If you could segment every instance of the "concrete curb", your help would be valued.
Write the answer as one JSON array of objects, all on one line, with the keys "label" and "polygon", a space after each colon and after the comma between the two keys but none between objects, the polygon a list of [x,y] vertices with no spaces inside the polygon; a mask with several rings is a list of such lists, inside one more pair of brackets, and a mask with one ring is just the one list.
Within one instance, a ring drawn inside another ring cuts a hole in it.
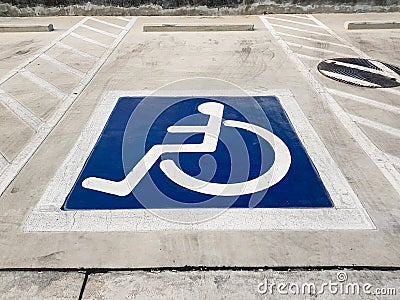
[{"label": "concrete curb", "polygon": [[142,26],[144,32],[189,32],[210,31],[254,31],[254,24],[146,24]]},{"label": "concrete curb", "polygon": [[0,32],[44,32],[53,31],[54,29],[53,23],[48,25],[0,25]]},{"label": "concrete curb", "polygon": [[394,21],[349,21],[344,23],[344,28],[347,30],[368,29],[400,29],[400,22]]}]

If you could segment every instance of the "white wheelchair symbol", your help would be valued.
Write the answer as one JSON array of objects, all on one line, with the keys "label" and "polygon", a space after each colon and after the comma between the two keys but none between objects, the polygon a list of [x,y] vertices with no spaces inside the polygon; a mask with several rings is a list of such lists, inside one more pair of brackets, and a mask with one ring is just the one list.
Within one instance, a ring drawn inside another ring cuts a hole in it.
[{"label": "white wheelchair symbol", "polygon": [[216,102],[209,102],[199,105],[198,109],[201,114],[209,115],[209,119],[206,126],[172,126],[167,129],[169,133],[204,133],[204,137],[201,144],[176,144],[154,145],[128,174],[122,181],[115,181],[94,177],[86,178],[82,183],[83,187],[89,189],[119,196],[125,196],[132,192],[141,180],[162,154],[167,153],[211,153],[216,151],[221,125],[247,130],[260,136],[270,144],[275,153],[275,159],[271,167],[263,174],[258,177],[248,181],[236,183],[225,183],[227,184],[207,182],[190,176],[177,167],[173,160],[164,160],[160,162],[160,167],[164,174],[172,181],[181,186],[196,192],[218,196],[238,196],[253,193],[264,190],[278,183],[288,172],[291,162],[291,156],[289,150],[282,140],[271,132],[261,127],[251,124],[239,121],[229,120],[222,121],[224,105]]}]

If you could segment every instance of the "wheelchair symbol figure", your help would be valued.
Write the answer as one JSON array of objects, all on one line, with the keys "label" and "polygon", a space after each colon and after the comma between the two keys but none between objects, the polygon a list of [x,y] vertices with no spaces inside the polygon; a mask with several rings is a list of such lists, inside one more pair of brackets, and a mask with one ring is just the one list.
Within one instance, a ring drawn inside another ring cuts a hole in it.
[{"label": "wheelchair symbol figure", "polygon": [[238,196],[253,193],[267,189],[282,180],[287,173],[291,164],[291,156],[288,148],[282,140],[271,132],[263,128],[256,125],[234,120],[228,120],[222,121],[224,105],[216,102],[207,102],[202,104],[198,108],[199,112],[209,116],[208,124],[204,126],[170,126],[167,130],[171,133],[204,133],[204,137],[202,143],[198,144],[168,144],[154,145],[127,175],[122,181],[113,181],[101,178],[93,177],[86,178],[81,184],[84,188],[119,196],[125,196],[132,192],[133,190],[162,154],[167,153],[213,153],[217,147],[221,127],[222,123],[224,126],[243,129],[258,135],[269,143],[275,152],[275,158],[271,167],[263,174],[256,178],[244,182],[234,183],[219,183],[207,182],[190,176],[180,169],[173,160],[161,160],[160,167],[163,173],[171,180],[179,185],[195,192],[217,196]]}]

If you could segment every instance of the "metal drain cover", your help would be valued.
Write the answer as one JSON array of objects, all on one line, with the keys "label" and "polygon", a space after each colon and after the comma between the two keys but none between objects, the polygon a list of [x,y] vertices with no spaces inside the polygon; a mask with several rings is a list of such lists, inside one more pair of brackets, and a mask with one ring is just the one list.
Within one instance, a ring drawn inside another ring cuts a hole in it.
[{"label": "metal drain cover", "polygon": [[336,58],[323,61],[317,65],[320,73],[332,79],[345,83],[360,86],[374,88],[388,88],[400,86],[400,68],[393,65],[375,60],[358,58]]}]

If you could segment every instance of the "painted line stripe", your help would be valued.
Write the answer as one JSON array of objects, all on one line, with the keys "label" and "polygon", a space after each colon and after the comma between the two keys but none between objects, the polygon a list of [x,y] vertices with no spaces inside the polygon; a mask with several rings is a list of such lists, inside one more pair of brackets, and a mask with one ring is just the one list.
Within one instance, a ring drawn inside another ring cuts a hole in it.
[{"label": "painted line stripe", "polygon": [[0,153],[0,174],[1,174],[3,170],[9,163],[7,159]]},{"label": "painted line stripe", "polygon": [[[355,64],[347,63],[335,60],[331,59],[333,60],[328,60],[325,62],[329,63],[333,63],[336,65],[338,65],[351,68],[360,70],[368,72],[385,76],[393,76],[393,77],[395,76],[391,74],[384,71],[376,70],[371,68],[360,66]],[[373,64],[377,66],[379,68],[381,68],[380,64],[378,65],[375,61],[371,61],[371,64]],[[396,74],[399,79],[400,79],[400,76]]]},{"label": "painted line stripe", "polygon": [[88,38],[76,33],[73,32],[69,35],[71,36],[84,41],[100,46],[104,48],[109,48],[110,46],[105,44],[92,39]]},{"label": "painted line stripe", "polygon": [[387,153],[384,154],[391,160],[391,161],[394,165],[399,166],[400,166],[400,157],[395,156]]},{"label": "painted line stripe", "polygon": [[321,59],[322,58],[307,55],[301,54],[296,53],[297,56],[301,58],[303,58],[309,60],[316,60],[320,61]]},{"label": "painted line stripe", "polygon": [[331,50],[329,50],[315,47],[309,46],[304,45],[290,42],[286,42],[288,45],[301,48],[302,50],[303,48],[315,51],[324,52],[322,53],[336,54],[341,56],[345,56],[346,57],[350,55],[348,54],[341,53]]},{"label": "painted line stripe", "polygon": [[332,89],[327,88],[327,91],[332,94],[336,95],[340,97],[366,104],[384,110],[389,111],[393,113],[400,114],[400,107],[398,107],[373,100],[359,96],[352,94]]},{"label": "painted line stripe", "polygon": [[372,65],[373,64],[382,70],[383,70],[383,74],[386,74],[386,76],[396,78],[399,82],[400,80],[400,75],[395,72],[382,63],[378,61],[371,61]]},{"label": "painted line stripe", "polygon": [[94,56],[68,45],[61,42],[58,42],[56,45],[61,48],[68,50],[83,57],[88,58],[93,60],[97,60],[99,57]]},{"label": "painted line stripe", "polygon": [[324,33],[317,32],[306,30],[300,29],[293,27],[281,25],[273,24],[271,24],[271,26],[276,27],[287,29],[295,31],[303,32],[311,34],[319,35],[324,36],[328,36],[328,37],[331,35]]},{"label": "painted line stripe", "polygon": [[20,74],[34,83],[38,85],[42,88],[46,90],[58,98],[62,100],[68,95],[56,87],[52,84],[36,75],[29,71],[25,69],[24,69],[19,72]]},{"label": "painted line stripe", "polygon": [[324,70],[320,70],[321,73],[328,77],[336,78],[337,79],[352,83],[358,85],[373,87],[377,87],[377,88],[381,87],[380,85],[372,83],[368,81],[355,78],[345,75]]},{"label": "painted line stripe", "polygon": [[120,29],[122,30],[126,28],[125,27],[111,23],[103,20],[92,17],[89,17],[89,20],[91,20],[108,26]]},{"label": "painted line stripe", "polygon": [[327,41],[323,40],[316,39],[307,37],[299,36],[286,33],[281,32],[277,32],[279,35],[284,36],[300,39],[309,41],[316,42],[323,44],[329,44],[335,46],[343,47],[347,48],[351,48],[347,45],[341,44]]},{"label": "painted line stripe", "polygon": [[312,15],[308,15],[315,23],[321,26],[324,30],[328,32],[330,36],[335,38],[339,41],[345,45],[348,45],[351,50],[363,58],[371,59],[370,58],[366,53],[365,53],[352,45],[345,39],[337,34],[327,26],[319,20],[313,16]]},{"label": "painted line stripe", "polygon": [[306,66],[295,54],[282,38],[277,33],[272,25],[268,21],[265,17],[259,17],[265,26],[276,40],[288,57],[295,64],[298,69],[309,82],[311,86],[315,89],[326,102],[345,128],[375,164],[400,196],[400,178],[399,174],[392,164],[381,150],[377,148],[361,129],[354,122],[333,97],[333,96],[328,93],[326,89],[309,70]]},{"label": "painted line stripe", "polygon": [[27,163],[37,149],[51,132],[52,128],[57,125],[59,121],[69,108],[75,101],[106,61],[130,29],[134,24],[137,18],[132,18],[130,22],[118,37],[104,53],[94,65],[93,67],[73,90],[64,100],[59,107],[40,129],[39,131],[17,156],[13,161],[13,163],[8,165],[0,176],[0,195],[1,195],[18,174],[26,163]]},{"label": "painted line stripe", "polygon": [[30,127],[36,131],[43,123],[41,119],[37,117],[27,108],[17,100],[13,97],[4,91],[0,89],[0,102],[7,107],[24,122],[28,124]]},{"label": "painted line stripe", "polygon": [[[316,28],[323,28],[319,25],[318,25],[306,23],[290,20],[282,18],[270,17],[269,16],[267,17],[266,18],[279,21],[291,23],[296,24],[308,26]],[[270,23],[273,25],[274,25],[274,23]]]},{"label": "painted line stripe", "polygon": [[299,19],[310,20],[309,16],[308,18],[307,15],[303,16],[302,16],[290,14],[286,14],[282,15],[283,14],[279,14],[279,16],[286,17],[290,17]]},{"label": "painted line stripe", "polygon": [[70,66],[50,56],[46,54],[44,54],[39,58],[41,58],[56,65],[60,67],[61,70],[64,70],[75,75],[80,78],[84,77],[85,73],[81,72],[81,71]]},{"label": "painted line stripe", "polygon": [[24,68],[35,60],[41,55],[53,47],[56,43],[60,41],[69,35],[77,28],[82,24],[87,21],[88,17],[85,17],[61,35],[54,40],[47,46],[43,48],[35,55],[27,59],[25,62],[13,69],[5,76],[0,80],[0,85],[2,84],[9,79],[19,72],[20,70]]},{"label": "painted line stripe", "polygon": [[119,36],[96,28],[83,24],[79,27],[83,27],[84,28],[92,31],[95,32],[111,37],[116,38]]},{"label": "painted line stripe", "polygon": [[400,129],[394,128],[390,126],[377,122],[361,117],[350,114],[349,114],[352,119],[356,122],[362,125],[381,131],[395,136],[400,137]]},{"label": "painted line stripe", "polygon": [[115,18],[126,22],[130,22],[131,20],[132,19],[125,18],[121,16],[118,16]]}]

